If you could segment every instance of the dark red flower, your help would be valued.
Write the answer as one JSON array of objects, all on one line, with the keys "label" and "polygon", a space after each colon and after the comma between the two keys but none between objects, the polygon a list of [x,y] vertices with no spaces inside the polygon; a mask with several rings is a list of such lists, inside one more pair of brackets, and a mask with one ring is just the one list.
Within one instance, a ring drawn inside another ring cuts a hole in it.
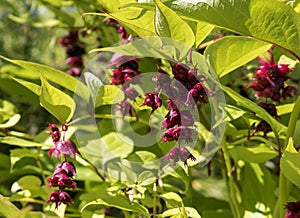
[{"label": "dark red flower", "polygon": [[208,102],[208,94],[207,96],[208,91],[207,90],[204,86],[202,82],[199,82],[189,91],[186,103],[187,105],[191,105],[192,101],[191,102],[192,98],[193,98],[196,104],[198,102],[202,104],[207,104]]},{"label": "dark red flower", "polygon": [[62,190],[66,188],[70,188],[75,189],[76,187],[76,182],[73,181],[72,178],[67,175],[65,171],[62,171],[58,173],[47,179],[48,185],[50,187],[59,187],[61,191]]},{"label": "dark red flower", "polygon": [[148,92],[144,95],[146,95],[145,99],[142,105],[140,106],[148,106],[152,108],[151,114],[152,113],[156,110],[156,109],[162,105],[162,101],[158,94],[152,93],[153,92]]},{"label": "dark red flower", "polygon": [[131,87],[129,87],[124,90],[125,97],[130,99],[131,100],[135,100],[139,95],[140,94],[136,91],[137,90]]},{"label": "dark red flower", "polygon": [[58,158],[60,154],[61,153],[73,157],[71,158],[75,158],[75,154],[79,152],[74,142],[70,140],[65,140],[67,141],[60,141],[56,142],[54,147],[49,150],[49,154],[51,157],[54,151],[55,153],[55,157]]},{"label": "dark red flower", "polygon": [[76,173],[75,167],[72,162],[64,162],[56,166],[55,171],[54,169],[53,175],[63,172],[70,177],[75,176],[77,176]]},{"label": "dark red flower", "polygon": [[195,131],[192,129],[185,126],[179,126],[175,128],[170,128],[163,133],[162,138],[163,136],[162,142],[178,141],[180,143],[181,141],[185,141],[187,143],[192,142],[194,139],[195,135]]},{"label": "dark red flower", "polygon": [[68,74],[74,77],[79,77],[81,75],[81,71],[80,68],[76,67],[74,67],[70,69],[67,71]]},{"label": "dark red flower", "polygon": [[281,64],[277,64],[274,60],[273,56],[270,51],[270,60],[264,60],[259,58],[260,65],[257,69],[254,77],[256,81],[250,83],[248,87],[253,88],[256,92],[256,97],[259,98],[263,97],[272,99],[274,101],[280,102],[281,98],[285,99],[288,97],[292,97],[292,92],[294,92],[295,88],[290,86],[285,87],[285,81],[289,78],[288,73],[294,71],[287,66],[289,65]]},{"label": "dark red flower", "polygon": [[56,208],[62,203],[67,205],[72,204],[74,203],[68,193],[63,191],[58,191],[60,192],[52,192],[48,201],[47,202],[47,203],[54,202],[56,204]]},{"label": "dark red flower", "polygon": [[174,76],[174,78],[180,81],[180,82],[184,82],[188,81],[188,73],[190,69],[189,68],[189,67],[181,63],[176,63],[172,68],[172,72]]},{"label": "dark red flower", "polygon": [[185,148],[173,147],[169,152],[164,158],[166,160],[171,160],[173,161],[172,165],[174,166],[180,159],[183,163],[184,161],[184,166],[187,166],[187,160],[190,159],[193,161],[196,161],[196,158],[191,154],[187,148]]},{"label": "dark red flower", "polygon": [[81,56],[72,56],[74,57],[70,57],[66,59],[66,64],[72,67],[82,67],[83,65],[83,61]]},{"label": "dark red flower", "polygon": [[300,201],[296,202],[289,202],[285,205],[285,209],[287,209],[288,210],[285,216],[285,218],[299,218],[300,216]]}]

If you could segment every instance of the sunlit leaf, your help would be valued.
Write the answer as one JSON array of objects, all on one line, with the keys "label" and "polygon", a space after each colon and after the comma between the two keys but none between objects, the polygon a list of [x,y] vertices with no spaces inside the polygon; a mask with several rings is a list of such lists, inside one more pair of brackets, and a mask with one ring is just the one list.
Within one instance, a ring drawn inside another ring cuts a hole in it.
[{"label": "sunlit leaf", "polygon": [[290,7],[285,4],[270,0],[252,0],[242,1],[220,0],[210,1],[212,0],[177,0],[165,2],[165,4],[184,17],[197,20],[204,21],[240,34],[251,36],[272,43],[276,44],[292,52],[300,59],[300,48],[299,44],[300,38],[300,14],[298,14]]},{"label": "sunlit leaf", "polygon": [[41,105],[60,121],[61,123],[65,123],[69,121],[72,117],[75,109],[75,104],[73,100],[70,96],[66,94],[62,91],[49,84],[46,79],[44,79],[41,75],[41,80],[42,84],[41,88],[41,92],[39,96]]},{"label": "sunlit leaf", "polygon": [[283,155],[280,162],[280,167],[281,171],[288,180],[294,184],[299,188],[300,188],[300,155],[296,150],[294,146],[292,138],[290,138],[289,142],[287,146],[287,147],[283,153]]},{"label": "sunlit leaf", "polygon": [[[155,0],[156,7],[155,12],[155,25],[156,33],[161,37],[166,37],[171,38],[175,40],[180,41],[184,43],[188,46],[192,46],[193,45],[195,41],[195,37],[193,32],[189,25],[176,13],[164,5],[161,1],[157,0]],[[184,31],[179,31],[182,30]]]},{"label": "sunlit leaf", "polygon": [[214,70],[216,74],[220,77],[224,76],[239,67],[247,63],[262,53],[266,51],[271,48],[271,44],[247,37],[228,36],[218,40],[214,43],[208,46],[205,52],[205,56],[208,61],[210,65]]}]

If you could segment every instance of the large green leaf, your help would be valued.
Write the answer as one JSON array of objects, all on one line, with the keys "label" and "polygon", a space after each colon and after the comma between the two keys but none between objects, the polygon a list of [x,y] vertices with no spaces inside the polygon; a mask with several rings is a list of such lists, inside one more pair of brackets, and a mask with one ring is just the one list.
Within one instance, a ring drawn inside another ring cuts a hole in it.
[{"label": "large green leaf", "polygon": [[296,150],[293,144],[293,141],[291,137],[287,146],[287,147],[283,153],[283,155],[280,162],[280,168],[285,177],[299,188],[300,188],[300,155]]},{"label": "large green leaf", "polygon": [[186,43],[188,46],[192,46],[195,42],[195,37],[193,32],[189,25],[175,12],[166,6],[158,0],[154,0],[155,4],[156,4],[155,11],[155,25],[156,33],[161,37],[165,37],[172,38],[172,39]]},{"label": "large green leaf", "polygon": [[11,218],[16,216],[16,214],[19,210],[15,205],[10,202],[8,198],[5,197],[0,194],[0,214],[1,214],[5,217]]},{"label": "large green leaf", "polygon": [[300,40],[300,14],[298,14],[290,7],[282,3],[272,0],[233,0],[217,0],[213,1],[209,0],[176,0],[166,2],[166,5],[181,15],[187,18],[204,21],[212,24],[232,31],[237,33],[254,37],[270,43],[276,44],[288,50],[293,52],[296,57],[300,60],[300,48],[299,44]]},{"label": "large green leaf", "polygon": [[[240,217],[271,218],[276,200],[274,197],[276,189],[274,179],[273,181],[272,175],[269,170],[265,168],[265,167],[255,163],[246,163],[245,167],[243,168],[242,181],[241,180],[242,186],[242,201],[240,207],[241,213],[245,213]],[[254,189],[256,191],[250,191]]]},{"label": "large green leaf", "polygon": [[65,123],[69,121],[72,117],[75,109],[75,104],[72,98],[68,95],[62,91],[49,84],[46,79],[45,80],[41,74],[41,83],[42,81],[41,92],[39,96],[40,102],[40,103],[46,110],[58,119],[61,123]]},{"label": "large green leaf", "polygon": [[31,141],[19,138],[12,136],[7,136],[5,137],[0,137],[0,143],[12,145],[16,146],[25,147],[40,147],[44,145],[42,144]]},{"label": "large green leaf", "polygon": [[36,74],[39,76],[41,74],[48,80],[53,82],[73,92],[81,97],[86,100],[89,99],[90,94],[86,86],[75,78],[63,72],[52,68],[48,66],[30,62],[19,60],[12,60],[2,56],[0,56],[0,58],[24,68],[28,71],[25,72],[32,74]]},{"label": "large green leaf", "polygon": [[277,156],[279,154],[278,153],[268,146],[264,144],[260,144],[260,145],[253,147],[244,147],[236,146],[229,149],[229,151],[232,157],[237,160],[242,160],[247,162],[258,163],[262,163],[267,161]]},{"label": "large green leaf", "polygon": [[247,37],[228,36],[216,41],[216,42],[207,47],[204,54],[210,65],[214,70],[216,74],[220,77],[224,76],[232,71],[237,68],[245,64],[255,58],[262,53],[266,51],[271,48],[271,44],[251,38]]},{"label": "large green leaf", "polygon": [[222,86],[222,89],[234,100],[241,106],[248,109],[249,110],[256,113],[256,115],[257,115],[267,122],[272,128],[272,129],[275,133],[276,134],[283,134],[287,131],[287,127],[282,124],[276,120],[265,110],[259,106],[255,103],[250,100],[243,97],[228,87]]},{"label": "large green leaf", "polygon": [[137,2],[134,0],[113,0],[115,1],[107,0],[98,0],[99,3],[105,8],[107,12],[114,12],[118,10],[121,5],[130,3]]},{"label": "large green leaf", "polygon": [[100,199],[95,200],[97,201],[90,202],[84,206],[81,210],[82,212],[87,207],[93,205],[100,205],[112,207],[116,207],[117,208],[126,211],[131,211],[137,213],[143,214],[145,215],[149,215],[147,208],[140,204],[135,202],[131,203],[130,202],[128,198],[122,195],[114,196],[105,195]]}]

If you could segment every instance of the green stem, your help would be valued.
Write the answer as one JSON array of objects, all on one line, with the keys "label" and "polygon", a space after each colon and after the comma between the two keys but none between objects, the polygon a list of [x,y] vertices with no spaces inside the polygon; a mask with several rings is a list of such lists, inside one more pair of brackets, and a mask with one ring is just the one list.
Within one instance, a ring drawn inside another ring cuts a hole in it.
[{"label": "green stem", "polygon": [[[284,217],[285,213],[284,206],[287,202],[289,193],[289,186],[290,188],[289,182],[280,170],[279,185],[279,194],[278,198],[274,212],[274,218],[278,217],[280,218]],[[296,125],[300,112],[300,96],[299,96],[296,101],[290,117],[286,136],[284,144],[281,150],[284,151],[287,146],[290,137],[293,137],[295,130]]]},{"label": "green stem", "polygon": [[[125,117],[109,114],[95,114],[94,117],[96,118],[113,119],[122,119],[130,121],[136,121],[136,118],[135,117],[125,116]],[[142,124],[148,125],[155,128],[160,129],[160,126],[148,123],[150,122],[142,119],[139,119],[139,123],[144,123]]]},{"label": "green stem", "polygon": [[235,218],[239,218],[241,217],[239,209],[238,201],[236,196],[235,189],[234,180],[232,174],[232,169],[229,152],[228,153],[227,145],[224,138],[223,137],[222,144],[222,148],[225,162],[227,175],[226,176],[228,180],[228,189],[229,201],[232,212]]}]

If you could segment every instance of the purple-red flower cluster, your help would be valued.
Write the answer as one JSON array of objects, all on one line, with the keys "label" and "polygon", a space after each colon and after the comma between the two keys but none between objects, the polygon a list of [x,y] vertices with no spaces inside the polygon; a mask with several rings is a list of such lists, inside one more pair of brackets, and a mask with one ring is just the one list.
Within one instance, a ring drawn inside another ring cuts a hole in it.
[{"label": "purple-red flower cluster", "polygon": [[292,86],[286,86],[285,81],[289,78],[288,74],[294,70],[290,68],[285,64],[279,64],[275,62],[271,52],[270,53],[271,57],[270,60],[264,60],[259,58],[259,63],[260,61],[261,66],[256,69],[255,77],[255,81],[250,83],[248,86],[256,91],[256,97],[259,98],[263,97],[268,98],[279,103],[282,98],[285,99],[291,97],[296,88]]},{"label": "purple-red flower cluster", "polygon": [[71,30],[68,35],[63,37],[58,40],[58,43],[64,47],[65,47],[67,56],[66,62],[67,66],[68,64],[71,68],[66,72],[71,75],[75,77],[79,77],[81,73],[81,69],[83,66],[83,60],[82,55],[85,54],[85,50],[83,44],[79,39],[78,32],[78,30]]},{"label": "purple-red flower cluster", "polygon": [[[186,65],[182,63],[175,63],[172,68],[173,79],[171,78],[160,67],[158,71],[160,73],[153,78],[156,83],[158,91],[166,93],[169,97],[167,101],[169,111],[162,122],[162,128],[166,128],[162,135],[162,142],[178,141],[179,145],[181,142],[192,143],[196,136],[196,131],[191,127],[194,127],[194,118],[190,110],[180,109],[188,106],[192,106],[198,104],[206,104],[208,101],[208,95],[213,93],[207,90],[204,85],[202,76],[198,75],[196,70],[190,68]],[[185,166],[187,165],[186,159],[190,159],[194,161],[197,159],[185,148],[173,147],[165,158],[167,160],[173,160],[173,166],[180,160],[183,161]]]},{"label": "purple-red flower cluster", "polygon": [[139,95],[139,93],[132,87],[130,87],[131,84],[135,84],[138,83],[138,79],[134,78],[142,72],[138,72],[138,64],[139,60],[134,57],[122,55],[122,54],[117,53],[112,56],[112,57],[110,61],[110,65],[115,67],[111,79],[111,85],[122,85],[122,91],[124,92],[124,96],[125,96],[124,100],[118,103],[116,109],[117,110],[121,111],[123,117],[124,117],[128,114],[131,116],[135,116],[138,121],[138,119],[137,114],[135,110],[132,106],[131,101],[135,101],[135,100]]},{"label": "purple-red flower cluster", "polygon": [[[259,98],[263,97],[267,99],[269,98],[274,102],[280,102],[282,98],[285,99],[288,97],[292,97],[293,92],[295,92],[296,88],[292,86],[286,86],[285,81],[289,79],[288,74],[294,70],[290,68],[289,69],[288,65],[283,64],[279,64],[275,62],[273,57],[272,50],[269,50],[270,58],[269,60],[265,60],[258,58],[261,65],[256,70],[255,77],[254,77],[256,81],[250,83],[248,88],[253,88],[256,92],[256,97]],[[272,131],[271,127],[265,120],[261,120],[255,127],[253,133],[254,134],[259,131],[263,132],[264,137],[266,137],[268,132]],[[277,112],[276,105],[272,103],[267,103],[261,102],[257,104],[266,110],[270,115],[276,119],[278,118]]]},{"label": "purple-red flower cluster", "polygon": [[63,135],[68,129],[68,125],[63,125],[61,131],[56,124],[50,124],[47,126],[51,129],[46,133],[51,134],[54,145],[54,147],[49,150],[49,154],[51,157],[54,151],[57,159],[62,153],[63,157],[63,162],[56,166],[52,176],[47,179],[48,185],[50,187],[58,187],[59,190],[51,193],[48,203],[53,202],[55,203],[57,208],[61,203],[69,205],[74,203],[71,198],[67,192],[65,192],[65,188],[71,188],[74,190],[76,187],[76,182],[73,181],[72,177],[76,175],[76,171],[75,167],[72,162],[66,161],[66,157],[69,156],[75,159],[75,155],[79,152],[74,142],[70,140],[64,140]]},{"label": "purple-red flower cluster", "polygon": [[296,201],[298,202],[289,202],[285,205],[285,209],[287,209],[286,216],[285,214],[285,218],[300,218],[300,201]]}]

